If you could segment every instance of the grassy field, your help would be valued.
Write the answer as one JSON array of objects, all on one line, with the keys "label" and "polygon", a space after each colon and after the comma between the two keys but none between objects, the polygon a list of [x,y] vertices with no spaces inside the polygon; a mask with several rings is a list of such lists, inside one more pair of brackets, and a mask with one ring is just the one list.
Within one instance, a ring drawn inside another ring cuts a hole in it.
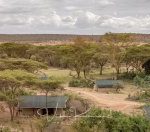
[{"label": "grassy field", "polygon": [[[49,77],[53,77],[59,80],[65,82],[63,83],[67,83],[71,80],[72,76],[70,76],[70,71],[72,75],[76,75],[76,72],[75,71],[71,71],[68,69],[62,69],[54,68],[50,68],[47,70],[42,70],[42,72],[46,73]],[[99,69],[97,69],[90,71],[90,72],[88,76],[89,77],[95,79],[105,79],[112,78],[115,74],[114,75],[115,71],[113,68],[110,67],[106,67],[108,68],[104,68],[103,73],[103,75],[100,75],[99,73]],[[83,73],[81,73],[81,77],[83,77]]]},{"label": "grassy field", "polygon": [[[53,77],[65,83],[69,82],[69,81],[72,77],[68,74],[70,74],[70,70],[68,69],[69,70],[65,69],[60,69],[54,68],[50,68],[47,70],[43,70],[42,72],[46,73],[49,77]],[[75,72],[71,72],[74,74],[75,74]]]}]

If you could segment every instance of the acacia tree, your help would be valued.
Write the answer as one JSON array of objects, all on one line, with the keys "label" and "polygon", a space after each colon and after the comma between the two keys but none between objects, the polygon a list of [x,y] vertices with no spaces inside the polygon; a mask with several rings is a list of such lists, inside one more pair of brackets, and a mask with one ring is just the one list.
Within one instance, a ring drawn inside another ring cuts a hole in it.
[{"label": "acacia tree", "polygon": [[32,73],[39,70],[40,69],[47,69],[47,65],[43,63],[35,61],[28,59],[13,58],[9,58],[7,59],[0,59],[0,70],[4,70],[9,69],[14,70],[18,69],[25,70],[29,72],[33,72]]},{"label": "acacia tree", "polygon": [[74,43],[71,47],[70,54],[67,55],[69,55],[68,57],[69,61],[68,61],[70,65],[71,68],[76,71],[78,79],[79,77],[80,79],[80,74],[83,68],[82,65],[83,67],[82,58],[83,60],[83,55],[82,53],[84,49],[84,47],[86,44],[85,40],[83,38],[79,37],[77,37],[74,41]]},{"label": "acacia tree", "polygon": [[46,105],[45,103],[47,114],[48,116],[47,102],[48,93],[51,91],[53,91],[59,88],[61,88],[61,82],[54,79],[48,79],[44,80],[39,80],[37,83],[39,87],[45,94],[46,100]]},{"label": "acacia tree", "polygon": [[136,69],[137,72],[141,72],[142,70],[142,66],[146,60],[147,61],[150,57],[150,47],[148,46],[135,46],[133,47],[129,47],[126,52],[125,61],[126,63],[127,61],[127,65],[129,68],[129,66],[135,69]]},{"label": "acacia tree", "polygon": [[76,71],[77,75],[77,78],[81,78],[80,77],[81,72],[83,72],[84,76],[84,78],[87,78],[87,73],[90,71],[92,63],[92,58],[94,54],[95,50],[96,49],[94,44],[91,44],[86,41],[82,38],[81,37],[77,37],[74,42],[74,44],[70,46],[70,54],[69,52],[68,57],[69,63],[71,68]]},{"label": "acacia tree", "polygon": [[56,46],[35,46],[37,47],[30,48],[27,52],[28,58],[34,60],[41,62],[47,63],[49,66],[55,66],[55,62],[57,62],[57,60],[55,58],[58,52],[57,53],[57,49]]},{"label": "acacia tree", "polygon": [[84,44],[84,49],[81,54],[81,59],[80,57],[81,61],[83,74],[85,79],[87,79],[87,76],[91,69],[93,65],[93,58],[95,51],[95,50],[97,47],[97,45],[88,43],[85,45]]},{"label": "acacia tree", "polygon": [[31,45],[23,44],[9,43],[3,43],[5,44],[1,44],[0,47],[3,51],[4,53],[8,55],[8,57],[17,58],[26,58],[27,56],[27,52],[31,47],[31,50],[33,46]]},{"label": "acacia tree", "polygon": [[111,33],[107,33],[102,37],[101,42],[106,44],[108,45],[109,57],[110,62],[111,62],[113,67],[115,68],[117,76],[118,76],[118,75],[120,72],[121,65],[123,61],[125,54],[124,48],[122,48],[123,45],[129,42],[131,42],[131,40],[132,40],[130,35],[128,34],[117,34]]},{"label": "acacia tree", "polygon": [[98,74],[102,75],[103,73],[103,67],[107,64],[108,60],[108,56],[104,54],[103,56],[101,53],[96,53],[94,57],[94,61],[97,67],[100,67],[100,73]]},{"label": "acacia tree", "polygon": [[103,67],[107,64],[109,56],[108,58],[108,55],[106,46],[103,45],[98,47],[97,46],[96,51],[93,57],[93,60],[96,66],[96,67],[100,68],[100,75],[104,74],[103,73]]},{"label": "acacia tree", "polygon": [[19,100],[19,96],[24,92],[20,92],[24,90],[23,87],[24,86],[28,86],[33,83],[36,78],[36,76],[32,74],[25,71],[19,70],[6,70],[4,71],[0,71],[0,88],[1,86],[0,93],[1,93],[0,96],[1,100],[5,101],[7,104],[10,111],[11,121],[13,121],[15,116],[16,108],[17,105]]}]

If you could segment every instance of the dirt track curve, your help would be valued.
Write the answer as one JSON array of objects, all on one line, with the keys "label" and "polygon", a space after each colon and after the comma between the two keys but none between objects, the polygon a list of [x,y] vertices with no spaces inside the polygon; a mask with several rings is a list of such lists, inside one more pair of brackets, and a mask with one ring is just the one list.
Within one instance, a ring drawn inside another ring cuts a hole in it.
[{"label": "dirt track curve", "polygon": [[127,100],[128,95],[124,94],[108,94],[97,92],[96,91],[78,88],[65,88],[67,91],[77,94],[82,97],[92,102],[95,106],[107,109],[115,110],[116,111],[120,111],[127,114],[133,114],[141,112],[142,111],[138,108],[140,107],[144,104],[141,103]]}]

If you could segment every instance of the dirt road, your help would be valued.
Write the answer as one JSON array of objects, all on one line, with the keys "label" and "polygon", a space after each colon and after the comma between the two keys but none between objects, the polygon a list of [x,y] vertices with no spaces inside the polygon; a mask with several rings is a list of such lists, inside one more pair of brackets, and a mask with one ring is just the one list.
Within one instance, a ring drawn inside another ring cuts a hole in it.
[{"label": "dirt road", "polygon": [[124,112],[122,113],[131,114],[139,113],[143,112],[138,108],[141,107],[143,104],[142,103],[130,101],[127,100],[128,95],[124,94],[108,94],[97,92],[92,90],[77,88],[65,88],[67,91],[77,94],[82,97],[88,100],[94,104],[94,105],[102,108],[114,110]]}]

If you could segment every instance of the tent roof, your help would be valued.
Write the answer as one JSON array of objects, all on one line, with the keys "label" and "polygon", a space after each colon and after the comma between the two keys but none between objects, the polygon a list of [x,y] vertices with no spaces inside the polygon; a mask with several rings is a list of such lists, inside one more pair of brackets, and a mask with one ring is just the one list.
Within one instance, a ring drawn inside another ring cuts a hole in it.
[{"label": "tent roof", "polygon": [[[36,95],[34,96],[22,96],[18,99],[20,100],[19,103],[19,108],[46,108],[46,96],[44,95]],[[68,97],[64,96],[48,96],[47,99],[47,108],[66,108],[66,103],[68,99]]]},{"label": "tent roof", "polygon": [[121,84],[122,86],[123,82],[119,80],[97,80],[96,82],[96,86],[99,88],[112,88],[114,85]]}]

